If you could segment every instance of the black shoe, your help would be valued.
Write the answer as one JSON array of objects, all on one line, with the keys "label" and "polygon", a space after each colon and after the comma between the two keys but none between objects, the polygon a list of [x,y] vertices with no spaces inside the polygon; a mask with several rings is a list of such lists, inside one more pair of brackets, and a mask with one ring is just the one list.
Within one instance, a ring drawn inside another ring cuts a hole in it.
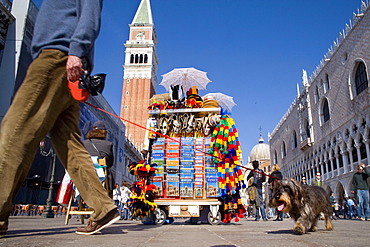
[{"label": "black shoe", "polygon": [[277,218],[272,221],[279,221],[281,219]]}]

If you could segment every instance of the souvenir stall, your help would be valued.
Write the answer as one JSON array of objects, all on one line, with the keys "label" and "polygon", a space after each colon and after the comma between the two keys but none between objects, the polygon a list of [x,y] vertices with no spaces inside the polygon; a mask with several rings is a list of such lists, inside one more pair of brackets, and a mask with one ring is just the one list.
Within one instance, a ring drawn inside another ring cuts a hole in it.
[{"label": "souvenir stall", "polygon": [[[147,138],[145,147],[148,152],[147,159],[148,166],[155,168],[155,173],[148,178],[148,184],[152,185],[154,197],[155,208],[152,213],[155,224],[164,224],[174,217],[185,217],[194,218],[196,223],[206,221],[211,224],[228,223],[233,220],[238,221],[239,217],[243,217],[245,210],[241,202],[239,191],[244,185],[244,180],[242,172],[239,166],[241,150],[236,127],[234,121],[230,116],[231,109],[235,104],[230,96],[219,93],[207,94],[201,97],[198,90],[204,90],[206,85],[209,81],[204,72],[191,68],[189,69],[176,69],[164,75],[161,84],[167,88],[168,94],[156,95],[152,98],[149,107],[149,118],[147,124]],[[170,76],[172,72],[178,74]],[[165,79],[169,77],[173,79]],[[176,78],[177,82],[172,78]]]}]

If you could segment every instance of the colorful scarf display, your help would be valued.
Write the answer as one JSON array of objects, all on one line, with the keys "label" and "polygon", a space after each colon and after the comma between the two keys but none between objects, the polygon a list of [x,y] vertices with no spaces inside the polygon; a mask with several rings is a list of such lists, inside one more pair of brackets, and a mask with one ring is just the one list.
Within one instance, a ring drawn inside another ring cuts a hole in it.
[{"label": "colorful scarf display", "polygon": [[240,194],[239,192],[241,188],[246,188],[244,181],[244,177],[241,168],[239,167],[240,163],[240,156],[241,152],[240,143],[238,137],[238,132],[235,126],[234,120],[229,115],[223,115],[220,120],[220,122],[215,128],[212,134],[210,154],[214,156],[214,161],[217,165],[218,169],[218,192],[219,196],[224,202],[224,213],[225,211],[223,222],[226,223],[230,222],[234,217],[236,222],[239,221],[239,217],[243,219],[244,215],[245,209],[241,202]]}]

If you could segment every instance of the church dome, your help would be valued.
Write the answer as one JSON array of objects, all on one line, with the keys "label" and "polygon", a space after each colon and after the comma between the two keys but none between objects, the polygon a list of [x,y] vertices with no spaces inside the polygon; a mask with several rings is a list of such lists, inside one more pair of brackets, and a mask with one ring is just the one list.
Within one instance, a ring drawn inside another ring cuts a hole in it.
[{"label": "church dome", "polygon": [[264,143],[264,140],[260,134],[259,143],[253,147],[250,153],[250,161],[259,160],[259,161],[264,160],[270,160],[270,154],[269,145]]}]

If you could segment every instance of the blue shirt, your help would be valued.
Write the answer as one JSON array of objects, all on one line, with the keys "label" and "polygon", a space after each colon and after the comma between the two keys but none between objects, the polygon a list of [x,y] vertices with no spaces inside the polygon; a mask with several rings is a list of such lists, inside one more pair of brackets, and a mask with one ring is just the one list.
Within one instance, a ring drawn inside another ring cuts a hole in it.
[{"label": "blue shirt", "polygon": [[43,0],[43,2],[37,17],[33,36],[31,52],[33,58],[36,58],[43,49],[56,49],[65,52],[69,55],[73,55],[81,58],[86,57],[92,69],[93,63],[93,49],[95,41],[98,36],[100,29],[102,4],[103,0]]}]

